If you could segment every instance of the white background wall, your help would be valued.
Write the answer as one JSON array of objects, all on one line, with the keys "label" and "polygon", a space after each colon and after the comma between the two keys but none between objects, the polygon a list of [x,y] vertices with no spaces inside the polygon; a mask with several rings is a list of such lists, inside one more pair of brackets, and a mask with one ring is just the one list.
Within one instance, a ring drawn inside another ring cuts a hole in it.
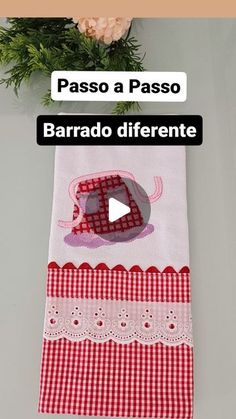
[{"label": "white background wall", "polygon": [[[236,20],[180,19],[143,19],[136,22],[134,31],[146,51],[145,65],[148,70],[173,70],[186,71],[188,75],[188,101],[182,104],[145,104],[142,111],[146,113],[189,113],[202,114],[204,118],[204,144],[200,147],[189,147],[187,151],[188,163],[188,193],[195,353],[195,419],[230,419],[235,416],[236,402],[236,359],[235,355],[236,335],[236,262],[236,230],[235,226],[236,202],[235,184],[236,176],[236,80]],[[35,118],[39,113],[58,112],[57,105],[49,111],[40,107],[40,96],[49,82],[36,77],[28,88],[23,88],[19,100],[5,86],[0,87],[0,263],[1,268],[0,291],[1,346],[0,353],[0,416],[4,419],[34,419],[38,417],[37,408],[38,389],[45,293],[45,286],[49,229],[51,212],[54,148],[36,146],[35,133]],[[78,112],[110,112],[110,104],[73,104],[64,104],[60,110]]]}]

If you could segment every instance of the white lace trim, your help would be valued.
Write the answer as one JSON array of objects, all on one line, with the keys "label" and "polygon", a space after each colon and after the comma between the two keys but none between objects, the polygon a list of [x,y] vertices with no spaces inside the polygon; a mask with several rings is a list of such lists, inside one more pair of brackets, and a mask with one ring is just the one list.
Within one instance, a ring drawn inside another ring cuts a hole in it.
[{"label": "white lace trim", "polygon": [[51,298],[47,298],[44,334],[45,339],[56,340],[63,337],[73,341],[80,341],[85,339],[89,339],[95,342],[104,342],[112,340],[118,343],[129,343],[137,341],[143,344],[151,344],[159,342],[169,345],[174,345],[185,344],[192,345],[192,327],[191,308],[189,303],[173,303],[139,302],[108,300],[65,298]]}]

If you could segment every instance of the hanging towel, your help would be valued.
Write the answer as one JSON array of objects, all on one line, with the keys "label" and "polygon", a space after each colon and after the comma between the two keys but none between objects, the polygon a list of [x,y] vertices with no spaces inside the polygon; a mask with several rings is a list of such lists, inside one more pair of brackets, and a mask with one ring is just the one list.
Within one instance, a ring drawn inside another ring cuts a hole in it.
[{"label": "hanging towel", "polygon": [[[96,416],[179,419],[192,419],[193,382],[193,357],[187,214],[186,191],[185,147],[121,146],[117,147],[93,146],[60,146],[56,148],[53,204],[49,250],[47,290],[40,387],[39,412]],[[128,210],[125,214],[110,221],[110,202],[120,203]],[[147,218],[142,201],[151,207]]]}]

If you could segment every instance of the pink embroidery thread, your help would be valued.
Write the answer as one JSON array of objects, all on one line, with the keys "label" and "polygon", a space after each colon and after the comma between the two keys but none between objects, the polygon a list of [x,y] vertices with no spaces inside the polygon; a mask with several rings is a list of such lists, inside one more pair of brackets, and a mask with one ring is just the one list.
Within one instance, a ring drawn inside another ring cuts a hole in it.
[{"label": "pink embroidery thread", "polygon": [[[80,182],[91,179],[99,177],[108,176],[118,175],[135,181],[134,175],[129,172],[125,171],[115,170],[110,170],[112,171],[107,171],[95,173],[78,177],[73,180],[72,181],[69,186],[69,195],[74,204],[80,209],[78,216],[75,220],[71,221],[67,221],[59,220],[58,225],[63,228],[71,228],[75,227],[82,221],[84,213],[76,197],[76,188]],[[155,176],[154,179],[155,186],[155,190],[153,194],[148,197],[149,203],[153,203],[158,200],[161,196],[163,192],[163,183],[161,177]],[[147,202],[146,198],[135,183],[134,189],[135,188],[134,192],[143,202]]]}]

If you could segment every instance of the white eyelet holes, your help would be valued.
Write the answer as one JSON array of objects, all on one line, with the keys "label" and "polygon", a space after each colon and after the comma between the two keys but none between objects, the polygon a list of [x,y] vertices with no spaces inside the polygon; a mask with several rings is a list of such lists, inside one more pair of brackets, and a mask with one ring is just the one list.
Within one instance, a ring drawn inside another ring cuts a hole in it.
[{"label": "white eyelet holes", "polygon": [[71,318],[66,320],[67,324],[70,323],[71,327],[78,329],[80,326],[81,328],[82,316],[83,314],[78,305],[77,307],[77,304],[71,312]]},{"label": "white eyelet holes", "polygon": [[56,306],[55,305],[51,305],[47,311],[48,317],[47,315],[47,320],[49,327],[54,328],[56,328],[62,321],[62,320],[59,316],[59,312]]},{"label": "white eyelet holes", "polygon": [[99,329],[105,326],[105,317],[106,317],[105,313],[102,308],[103,307],[98,307],[97,311],[94,313],[95,323],[94,321],[95,327],[98,327]]},{"label": "white eyelet holes", "polygon": [[142,325],[145,332],[147,332],[153,329],[154,324],[153,319],[153,315],[150,309],[146,308],[141,316],[142,320]]},{"label": "white eyelet holes", "polygon": [[44,335],[46,339],[58,339],[62,337],[75,341],[89,339],[95,342],[104,342],[109,340],[113,340],[119,343],[129,343],[135,341],[145,344],[151,344],[159,342],[169,345],[178,345],[182,343],[192,345],[192,329],[190,303],[173,303],[137,302],[114,300],[81,299],[65,298],[48,298],[47,302]]},{"label": "white eyelet holes", "polygon": [[121,330],[124,330],[128,328],[129,326],[129,315],[126,310],[125,308],[122,308],[118,314],[118,320],[119,318],[118,325]]},{"label": "white eyelet holes", "polygon": [[178,325],[177,316],[174,311],[172,308],[166,316],[166,329],[171,333],[176,333],[177,327]]}]

